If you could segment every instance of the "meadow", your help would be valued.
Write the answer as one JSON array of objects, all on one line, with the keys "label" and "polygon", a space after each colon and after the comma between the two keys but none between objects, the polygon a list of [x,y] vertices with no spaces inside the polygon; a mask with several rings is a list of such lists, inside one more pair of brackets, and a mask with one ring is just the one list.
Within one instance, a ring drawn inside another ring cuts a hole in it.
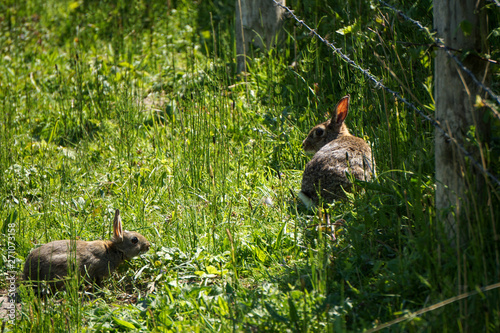
[{"label": "meadow", "polygon": [[[247,73],[237,75],[234,30],[234,1],[199,0],[139,1],[4,0],[0,5],[0,203],[2,275],[17,271],[18,301],[17,320],[3,323],[2,332],[120,331],[163,332],[361,332],[407,315],[406,319],[388,326],[385,331],[497,331],[500,326],[500,295],[498,289],[480,290],[499,282],[500,270],[498,235],[500,198],[498,188],[488,187],[488,200],[474,202],[474,209],[467,213],[469,243],[455,247],[448,242],[434,204],[434,126],[370,81],[292,19],[284,23],[284,42],[272,50],[252,50]],[[320,34],[425,113],[433,118],[433,46],[430,37],[376,1],[291,0],[286,4]],[[20,279],[25,258],[35,246],[59,239],[110,239],[114,209],[120,208],[125,228],[140,232],[153,244],[149,252],[126,263],[106,281],[103,290],[87,291],[75,280],[56,295],[40,300]],[[324,210],[307,210],[297,198],[303,169],[310,157],[301,150],[302,141],[313,126],[320,123],[343,95],[351,95],[350,112],[345,122],[353,134],[369,141],[377,164],[377,178],[371,183],[358,182],[346,201],[333,203]],[[427,27],[432,27],[432,0],[396,2],[392,4]],[[492,142],[484,158],[494,175],[500,172],[500,122],[492,116]],[[491,60],[500,58],[500,33],[497,27],[488,37]],[[332,221],[344,220],[333,236],[316,227],[325,221],[327,213]],[[491,65],[491,89],[500,92],[499,65]],[[491,13],[491,26],[498,26],[500,14],[492,2],[484,8]],[[0,289],[6,291],[9,283],[2,277]],[[6,240],[13,236],[13,251]]]}]

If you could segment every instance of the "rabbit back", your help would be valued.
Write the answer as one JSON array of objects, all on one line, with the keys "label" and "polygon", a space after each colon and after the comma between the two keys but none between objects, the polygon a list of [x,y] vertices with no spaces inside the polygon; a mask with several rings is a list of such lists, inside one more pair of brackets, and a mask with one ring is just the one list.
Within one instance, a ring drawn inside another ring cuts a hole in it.
[{"label": "rabbit back", "polygon": [[304,171],[302,180],[301,191],[304,194],[315,202],[319,201],[318,192],[326,202],[345,198],[344,191],[350,191],[352,185],[346,174],[347,171],[357,179],[366,181],[370,180],[374,169],[372,165],[372,155],[370,146],[362,139],[351,135],[341,136],[325,145],[315,153],[313,157],[307,164]]},{"label": "rabbit back", "polygon": [[[59,278],[67,274],[67,252],[68,244],[64,241],[56,241],[44,245],[31,251],[27,258],[24,266],[23,275],[23,280],[53,280],[59,277]],[[63,271],[65,274],[60,275]]]}]

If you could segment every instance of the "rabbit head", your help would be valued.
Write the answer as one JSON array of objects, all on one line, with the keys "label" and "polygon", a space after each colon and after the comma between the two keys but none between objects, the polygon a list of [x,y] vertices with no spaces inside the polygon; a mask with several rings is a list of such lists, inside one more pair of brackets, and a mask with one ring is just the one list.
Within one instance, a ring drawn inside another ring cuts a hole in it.
[{"label": "rabbit head", "polygon": [[122,229],[122,223],[120,215],[120,211],[118,209],[115,211],[115,215],[113,225],[113,237],[112,242],[116,249],[123,254],[123,259],[129,260],[143,252],[147,252],[150,248],[150,244],[144,236],[136,232],[127,231]]},{"label": "rabbit head", "polygon": [[307,137],[302,144],[303,150],[307,153],[313,154],[320,150],[323,146],[340,136],[345,135],[349,135],[348,129],[344,122],[348,112],[350,95],[347,95],[340,100],[333,111],[331,113],[331,118],[324,122],[315,126],[309,133]]}]

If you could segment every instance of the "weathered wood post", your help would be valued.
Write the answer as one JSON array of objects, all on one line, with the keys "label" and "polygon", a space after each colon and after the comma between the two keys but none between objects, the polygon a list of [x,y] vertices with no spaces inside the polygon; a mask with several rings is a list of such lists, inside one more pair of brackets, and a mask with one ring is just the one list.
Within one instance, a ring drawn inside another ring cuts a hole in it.
[{"label": "weathered wood post", "polygon": [[[476,96],[481,93],[481,89],[471,79],[446,53],[444,49],[440,48],[436,50],[435,67],[435,115],[442,128],[479,159],[477,146],[465,144],[465,135],[475,125],[475,137],[483,139],[487,137],[489,125],[483,122],[483,110],[474,107]],[[460,244],[462,231],[459,223],[465,210],[470,207],[468,198],[472,195],[481,197],[481,177],[477,171],[471,182],[466,181],[467,174],[469,169],[463,156],[454,143],[449,141],[442,133],[436,131],[435,139],[436,199],[437,218],[445,224],[445,229],[452,244]],[[474,50],[480,53],[485,50],[485,11],[481,9],[484,4],[484,0],[434,0],[434,26],[437,31],[437,36],[449,47],[457,50],[466,51]],[[477,57],[467,56],[463,61],[464,65],[475,74],[480,81],[487,77],[486,63]],[[458,53],[459,59],[462,54]]]},{"label": "weathered wood post", "polygon": [[[271,0],[236,0],[236,19],[235,30],[236,40],[237,62],[237,72],[246,71],[246,60],[248,56],[249,49],[251,44],[266,50],[274,46],[277,40],[277,34],[281,26],[282,20],[285,10],[278,6]],[[285,0],[277,0],[280,4],[285,5]]]}]

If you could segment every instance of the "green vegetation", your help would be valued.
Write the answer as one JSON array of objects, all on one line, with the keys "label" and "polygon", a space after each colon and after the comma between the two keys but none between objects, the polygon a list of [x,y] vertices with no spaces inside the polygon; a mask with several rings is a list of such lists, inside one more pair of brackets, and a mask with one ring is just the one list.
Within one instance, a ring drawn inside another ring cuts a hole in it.
[{"label": "green vegetation", "polygon": [[[490,186],[487,200],[475,202],[475,209],[467,213],[469,242],[458,251],[447,243],[434,211],[433,146],[434,127],[373,84],[291,20],[285,24],[285,43],[273,51],[256,50],[246,78],[235,75],[234,1],[73,1],[7,0],[0,3],[0,217],[3,229],[1,265],[7,272],[9,225],[15,224],[15,271],[21,273],[25,258],[35,245],[59,239],[109,239],[114,209],[119,207],[126,227],[144,234],[152,243],[152,250],[122,266],[94,297],[73,283],[67,291],[39,300],[18,278],[20,301],[16,326],[7,323],[5,330],[51,332],[67,331],[244,332],[317,332],[362,331],[458,295],[498,282],[500,267],[499,245],[495,230],[499,230],[499,192]],[[390,87],[432,116],[433,51],[428,36],[374,1],[291,0],[288,5],[311,26]],[[295,198],[308,157],[300,149],[309,128],[324,120],[324,114],[346,93],[351,94],[351,110],[346,122],[353,134],[372,142],[379,177],[371,184],[358,183],[357,190],[348,201],[333,204],[328,210],[332,221],[344,218],[346,226],[337,229],[335,241],[315,228],[325,215],[306,210]],[[469,331],[480,326],[484,332],[500,329],[500,296],[498,290],[478,293],[390,327],[389,331]],[[427,0],[395,5],[428,27],[432,27],[432,1]],[[500,123],[492,117],[492,143],[483,157],[493,173],[499,174]],[[491,57],[498,59],[500,39],[497,28],[490,35]],[[491,87],[498,92],[498,66],[494,65]],[[6,280],[1,279],[2,290],[8,289]],[[494,3],[483,10],[494,11]]]}]

